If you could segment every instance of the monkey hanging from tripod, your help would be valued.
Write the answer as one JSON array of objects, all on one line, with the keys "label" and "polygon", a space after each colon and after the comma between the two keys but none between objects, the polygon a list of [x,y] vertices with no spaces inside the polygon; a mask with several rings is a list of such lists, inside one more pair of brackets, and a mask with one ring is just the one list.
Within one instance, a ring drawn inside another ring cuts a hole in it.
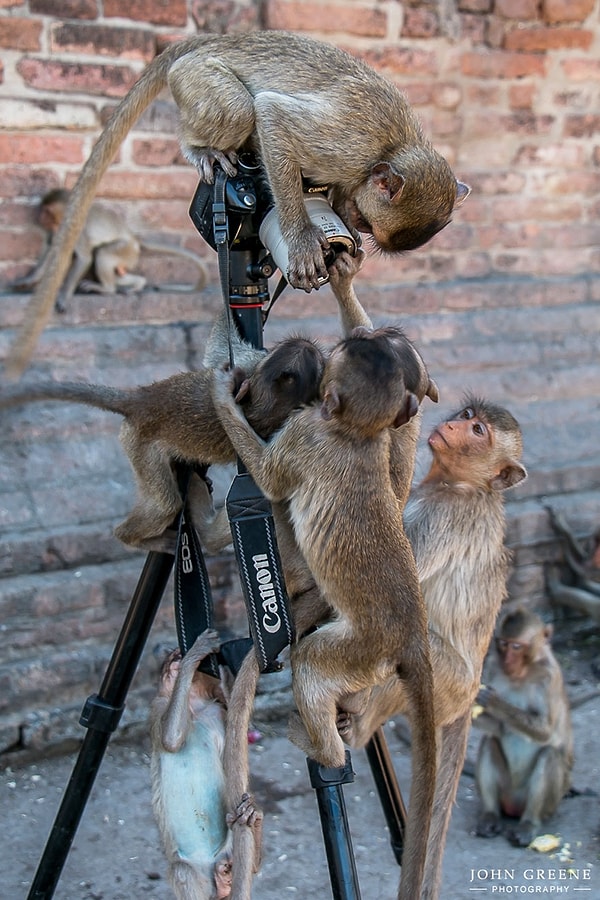
[{"label": "monkey hanging from tripod", "polygon": [[[227,702],[224,681],[198,670],[198,666],[209,654],[219,651],[218,633],[207,629],[197,639],[182,659],[179,649],[169,654],[162,667],[158,694],[151,707],[151,770],[153,811],[169,865],[169,879],[177,900],[248,900],[252,875],[260,866],[263,814],[248,792],[248,767],[244,756],[239,760],[226,749]],[[241,798],[233,807],[227,802],[232,795]]]},{"label": "monkey hanging from tripod", "polygon": [[[170,46],[150,64],[120,104],[98,140],[75,185],[64,221],[51,248],[47,268],[26,312],[25,321],[5,365],[11,376],[23,371],[50,313],[100,180],[134,122],[167,84],[180,110],[182,153],[196,167],[202,181],[211,182],[215,162],[229,175],[234,174],[239,150],[252,149],[261,159],[278,214],[281,232],[289,251],[289,284],[310,292],[326,274],[324,251],[329,246],[323,230],[310,221],[303,201],[302,177],[317,185],[328,184],[331,206],[349,228],[369,235],[374,247],[388,253],[402,252],[422,245],[449,223],[454,209],[468,196],[469,188],[454,176],[447,162],[424,137],[420,124],[400,90],[368,66],[336,47],[293,34],[272,31],[239,35],[201,35]],[[356,115],[362,102],[368,110],[368,116]]]},{"label": "monkey hanging from tripod", "polygon": [[[198,279],[193,289],[200,290],[205,287],[208,277],[206,265],[197,255],[183,248],[143,240],[136,237],[117,212],[98,204],[92,204],[74,249],[71,263],[54,306],[58,312],[64,312],[74,292],[78,289],[87,293],[139,292],[146,286],[146,280],[144,276],[131,272],[138,264],[141,250],[181,257],[191,260],[198,269]],[[54,189],[42,197],[38,218],[39,224],[45,229],[48,239],[47,246],[42,256],[32,271],[11,283],[10,288],[32,288],[40,283],[53,240],[62,222],[69,202],[70,192],[65,189]]]}]

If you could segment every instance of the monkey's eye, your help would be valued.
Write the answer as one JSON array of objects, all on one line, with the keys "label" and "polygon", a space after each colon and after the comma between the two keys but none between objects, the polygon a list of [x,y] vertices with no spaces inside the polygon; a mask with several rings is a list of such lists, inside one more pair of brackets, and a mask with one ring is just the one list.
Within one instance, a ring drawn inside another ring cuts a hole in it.
[{"label": "monkey's eye", "polygon": [[459,414],[459,418],[463,419],[468,420],[472,419],[475,415],[473,408],[467,407]]},{"label": "monkey's eye", "polygon": [[484,425],[480,422],[476,422],[473,426],[473,432],[478,435],[482,436],[486,434],[486,429]]},{"label": "monkey's eye", "polygon": [[517,652],[521,651],[526,645],[520,642],[514,641],[510,641],[503,639],[498,639],[496,642],[497,647],[500,652],[506,652],[510,648],[512,651]]}]

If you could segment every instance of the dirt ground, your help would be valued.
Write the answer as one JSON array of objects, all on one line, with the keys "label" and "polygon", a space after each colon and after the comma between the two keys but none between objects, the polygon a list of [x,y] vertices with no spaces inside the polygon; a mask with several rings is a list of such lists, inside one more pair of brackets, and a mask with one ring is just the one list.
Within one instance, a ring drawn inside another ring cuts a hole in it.
[{"label": "dirt ground", "polygon": [[[564,799],[555,817],[546,824],[545,831],[559,836],[560,848],[549,854],[511,847],[503,836],[485,841],[473,835],[477,804],[472,776],[462,775],[445,854],[442,900],[456,900],[476,896],[562,895],[600,899],[600,702],[596,697],[573,711],[576,757],[573,779],[575,794]],[[54,896],[60,900],[131,900],[145,897],[163,900],[171,897],[150,803],[148,743],[143,739],[132,745],[112,744],[106,753]],[[253,889],[256,900],[280,900],[284,897],[327,898],[331,892],[315,795],[310,786],[304,756],[286,740],[284,722],[262,725],[263,739],[250,747],[252,776],[256,795],[265,811],[264,860]],[[25,899],[76,757],[67,755],[0,772],[0,819],[3,848],[0,857],[0,899],[13,900]],[[400,873],[391,851],[382,814],[364,753],[355,751],[352,758],[356,781],[343,789],[363,900],[394,900]],[[387,723],[386,734],[405,798],[410,784],[410,753],[395,723]],[[572,653],[563,659],[570,696],[582,696],[595,686],[587,659],[575,666]],[[473,760],[480,735],[473,729],[467,758]]]}]

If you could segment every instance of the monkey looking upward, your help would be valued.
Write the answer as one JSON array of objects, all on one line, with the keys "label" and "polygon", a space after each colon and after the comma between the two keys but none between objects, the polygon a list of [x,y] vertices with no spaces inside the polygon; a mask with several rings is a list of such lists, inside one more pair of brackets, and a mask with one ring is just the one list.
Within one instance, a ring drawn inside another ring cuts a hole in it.
[{"label": "monkey looking upward", "polygon": [[269,32],[234,35],[201,35],[170,46],[150,64],[119,106],[98,140],[74,188],[65,219],[53,243],[44,276],[28,308],[24,325],[6,364],[8,373],[17,374],[24,368],[50,312],[98,184],[133,123],[167,84],[180,110],[183,154],[197,167],[201,180],[212,181],[215,161],[229,174],[234,173],[237,154],[243,147],[259,152],[277,209],[281,231],[289,250],[290,267],[287,276],[292,285],[308,291],[319,286],[319,278],[327,274],[323,250],[329,246],[323,230],[311,223],[303,201],[302,176],[315,184],[329,184],[331,205],[346,224],[356,231],[368,234],[375,247],[391,254],[419,247],[449,223],[454,208],[469,194],[469,188],[455,178],[446,160],[425,140],[419,123],[401,91],[367,65],[336,47],[289,33]]},{"label": "monkey looking upward", "polygon": [[[422,593],[427,609],[434,689],[434,711],[438,734],[439,761],[422,899],[433,900],[439,896],[443,850],[464,757],[471,718],[471,708],[480,685],[482,666],[500,606],[506,595],[508,555],[504,545],[505,516],[502,492],[526,478],[526,470],[521,463],[522,439],[518,421],[502,406],[468,395],[463,406],[433,430],[427,441],[433,457],[430,470],[420,484],[412,490],[404,512],[404,525],[414,552]],[[384,685],[373,687],[367,708],[362,714],[341,713],[338,720],[341,735],[352,747],[364,746],[375,730],[389,718],[405,711],[408,706],[402,682],[391,678]]]},{"label": "monkey looking upward", "polygon": [[485,711],[474,720],[474,724],[485,732],[479,747],[476,768],[476,783],[482,804],[477,823],[477,834],[482,837],[493,837],[504,829],[503,814],[519,821],[506,827],[506,837],[515,846],[527,846],[535,836],[542,822],[554,813],[570,785],[570,776],[573,763],[573,739],[569,708],[560,667],[551,649],[552,626],[544,624],[540,617],[523,607],[508,610],[501,620],[486,670],[485,685],[478,694],[477,701]]}]

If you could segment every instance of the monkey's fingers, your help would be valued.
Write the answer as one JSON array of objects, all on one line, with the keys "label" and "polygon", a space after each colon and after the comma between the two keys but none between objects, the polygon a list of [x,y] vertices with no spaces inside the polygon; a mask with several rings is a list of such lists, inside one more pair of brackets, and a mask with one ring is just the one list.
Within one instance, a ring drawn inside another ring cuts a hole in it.
[{"label": "monkey's fingers", "polygon": [[207,629],[199,635],[192,646],[188,651],[184,658],[199,661],[212,653],[219,651],[221,642],[218,632],[212,629]]},{"label": "monkey's fingers", "polygon": [[317,290],[327,280],[328,276],[325,254],[330,248],[326,236],[320,227],[312,227],[304,229],[295,241],[290,242],[288,256],[289,260],[287,276],[289,282],[292,286],[309,292],[313,289]]}]

